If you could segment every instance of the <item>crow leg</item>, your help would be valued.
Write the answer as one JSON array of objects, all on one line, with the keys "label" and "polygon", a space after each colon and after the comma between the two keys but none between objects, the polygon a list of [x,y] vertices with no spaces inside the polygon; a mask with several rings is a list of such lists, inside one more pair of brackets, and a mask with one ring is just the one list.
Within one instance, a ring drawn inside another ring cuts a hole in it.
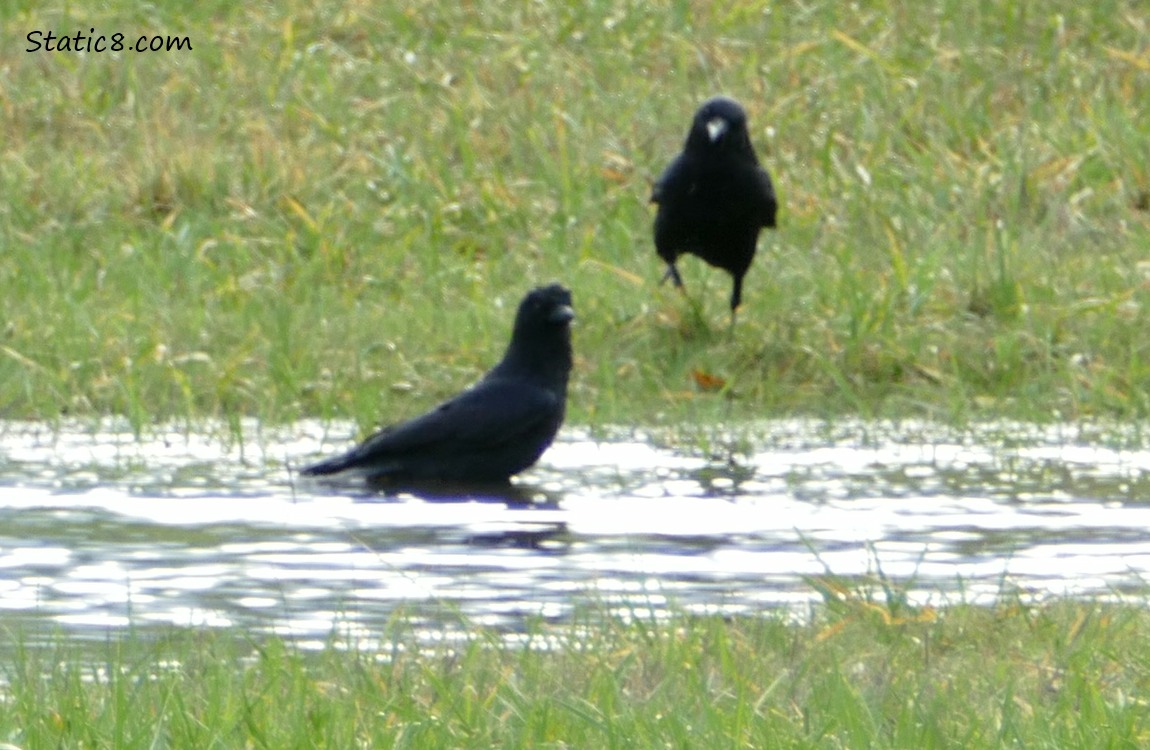
[{"label": "crow leg", "polygon": [[732,293],[730,303],[730,308],[733,316],[741,304],[742,294],[743,277],[739,274],[734,276]]},{"label": "crow leg", "polygon": [[668,263],[668,268],[663,278],[660,283],[665,283],[669,278],[673,282],[675,286],[681,290],[684,289],[684,285],[680,275],[674,263]]},{"label": "crow leg", "polygon": [[730,304],[730,322],[728,330],[728,335],[733,337],[737,316],[738,309],[741,305],[743,276],[740,274],[735,274]]}]

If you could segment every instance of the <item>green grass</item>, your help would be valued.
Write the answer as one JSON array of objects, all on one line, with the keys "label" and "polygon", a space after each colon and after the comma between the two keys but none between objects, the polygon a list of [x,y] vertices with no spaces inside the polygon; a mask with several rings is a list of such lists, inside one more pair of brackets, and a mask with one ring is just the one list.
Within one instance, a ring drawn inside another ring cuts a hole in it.
[{"label": "green grass", "polygon": [[[243,3],[116,0],[97,4],[8,0],[0,10],[5,36],[0,58],[0,417],[30,418],[115,413],[140,423],[175,417],[353,417],[366,426],[416,412],[471,381],[497,357],[507,337],[513,308],[528,286],[558,279],[572,287],[579,316],[569,420],[577,424],[714,422],[732,417],[804,414],[921,415],[956,421],[989,414],[1028,418],[1143,417],[1150,413],[1150,130],[1150,29],[1138,1],[806,3],[589,3]],[[727,337],[727,276],[691,258],[682,263],[693,305],[666,286],[650,239],[649,183],[678,150],[695,105],[719,91],[747,104],[755,143],[777,182],[782,206],[779,231],[764,234],[734,338]],[[74,32],[95,27],[101,33],[187,35],[194,50],[143,54],[24,52],[28,31]],[[698,389],[695,372],[723,382],[718,393]]]},{"label": "green grass", "polygon": [[[125,414],[138,425],[171,418],[355,417],[364,427],[417,412],[474,379],[504,347],[513,308],[527,287],[559,279],[572,287],[579,316],[569,422],[675,424],[797,414],[930,417],[959,421],[987,414],[1031,419],[1142,418],[1150,414],[1150,28],[1141,1],[947,2],[669,3],[226,2],[3,0],[0,20],[0,418]],[[62,636],[55,649],[19,648],[1,666],[0,739],[24,748],[563,747],[1137,747],[1147,744],[1148,614],[1137,606],[1062,603],[920,610],[831,595],[812,624],[678,616],[667,622],[626,624],[603,616],[540,631],[569,643],[551,652],[509,647],[481,628],[473,643],[421,653],[400,619],[382,652],[304,651],[281,639],[180,631],[165,640],[111,640],[98,657]],[[695,106],[720,91],[748,106],[754,141],[779,186],[780,229],[763,237],[733,339],[727,336],[728,277],[690,258],[681,264],[693,304],[665,286],[650,236],[649,184],[678,150]],[[104,33],[188,35],[193,51],[141,54],[24,52],[29,31],[72,33],[94,27]],[[722,388],[701,391],[694,374],[713,376]]]},{"label": "green grass", "polygon": [[85,649],[65,639],[47,648],[18,648],[1,673],[0,738],[21,748],[324,748],[747,748],[1135,748],[1150,742],[1150,712],[1145,697],[1150,678],[1150,617],[1142,606],[1061,603],[1032,606],[1005,600],[995,607],[956,606],[941,610],[882,605],[828,584],[828,601],[807,625],[788,624],[778,617],[729,618],[676,615],[667,621],[623,620],[599,611],[571,625],[539,626],[533,633],[553,646],[543,650],[512,645],[480,627],[470,642],[421,648],[407,625],[394,623],[377,649],[308,651],[278,637],[253,642],[233,632],[177,631],[164,639],[128,638]]}]

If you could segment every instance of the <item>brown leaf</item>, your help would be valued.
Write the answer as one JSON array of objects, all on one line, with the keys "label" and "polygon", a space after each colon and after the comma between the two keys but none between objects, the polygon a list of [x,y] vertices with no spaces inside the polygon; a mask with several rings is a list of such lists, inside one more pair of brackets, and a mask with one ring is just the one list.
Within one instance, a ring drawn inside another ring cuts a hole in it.
[{"label": "brown leaf", "polygon": [[722,390],[727,384],[725,379],[697,368],[691,371],[691,376],[697,387],[701,390],[709,392],[714,392]]}]

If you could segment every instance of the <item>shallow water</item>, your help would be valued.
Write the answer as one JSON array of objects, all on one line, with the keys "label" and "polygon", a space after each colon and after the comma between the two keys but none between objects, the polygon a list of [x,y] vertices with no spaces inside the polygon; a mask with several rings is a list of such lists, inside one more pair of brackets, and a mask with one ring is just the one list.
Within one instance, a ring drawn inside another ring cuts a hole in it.
[{"label": "shallow water", "polygon": [[7,623],[31,634],[60,630],[82,638],[151,625],[232,626],[290,634],[301,642],[321,642],[333,633],[370,639],[398,608],[430,633],[450,631],[461,618],[515,632],[535,618],[565,618],[586,601],[656,613],[668,607],[704,612],[757,612],[784,607],[800,613],[820,598],[810,578],[830,573],[869,587],[881,574],[919,603],[990,601],[1001,594],[1114,596],[1143,591],[1150,572],[1150,454],[1137,434],[1063,426],[989,425],[957,431],[931,425],[784,421],[759,424],[733,455],[712,457],[663,448],[650,436],[625,432],[597,441],[578,429],[567,429],[537,467],[519,477],[517,500],[384,496],[298,479],[290,468],[346,447],[352,426],[306,422],[274,430],[247,423],[243,442],[173,427],[138,438],[122,424],[78,426],[0,422],[0,607]]}]

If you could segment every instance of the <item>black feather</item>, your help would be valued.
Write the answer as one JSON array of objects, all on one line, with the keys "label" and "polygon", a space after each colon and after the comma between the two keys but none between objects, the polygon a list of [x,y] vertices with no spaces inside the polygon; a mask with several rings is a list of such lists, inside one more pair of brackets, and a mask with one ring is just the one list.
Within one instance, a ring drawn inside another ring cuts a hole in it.
[{"label": "black feather", "polygon": [[746,114],[741,105],[729,98],[716,97],[707,101],[697,110],[683,150],[667,168],[654,185],[651,200],[658,204],[653,230],[657,253],[668,265],[667,275],[678,287],[683,285],[675,263],[682,253],[694,254],[711,265],[728,271],[734,277],[730,305],[733,314],[741,303],[743,279],[754,257],[761,228],[776,226],[777,202],[770,176],[760,164],[749,139]]},{"label": "black feather", "polygon": [[419,481],[502,482],[534,464],[553,440],[564,419],[568,378],[572,364],[570,325],[573,315],[570,292],[557,283],[528,292],[519,306],[511,338],[502,360],[476,384],[422,416],[381,430],[345,454],[311,465],[301,472],[307,476],[354,472],[374,481]]}]

